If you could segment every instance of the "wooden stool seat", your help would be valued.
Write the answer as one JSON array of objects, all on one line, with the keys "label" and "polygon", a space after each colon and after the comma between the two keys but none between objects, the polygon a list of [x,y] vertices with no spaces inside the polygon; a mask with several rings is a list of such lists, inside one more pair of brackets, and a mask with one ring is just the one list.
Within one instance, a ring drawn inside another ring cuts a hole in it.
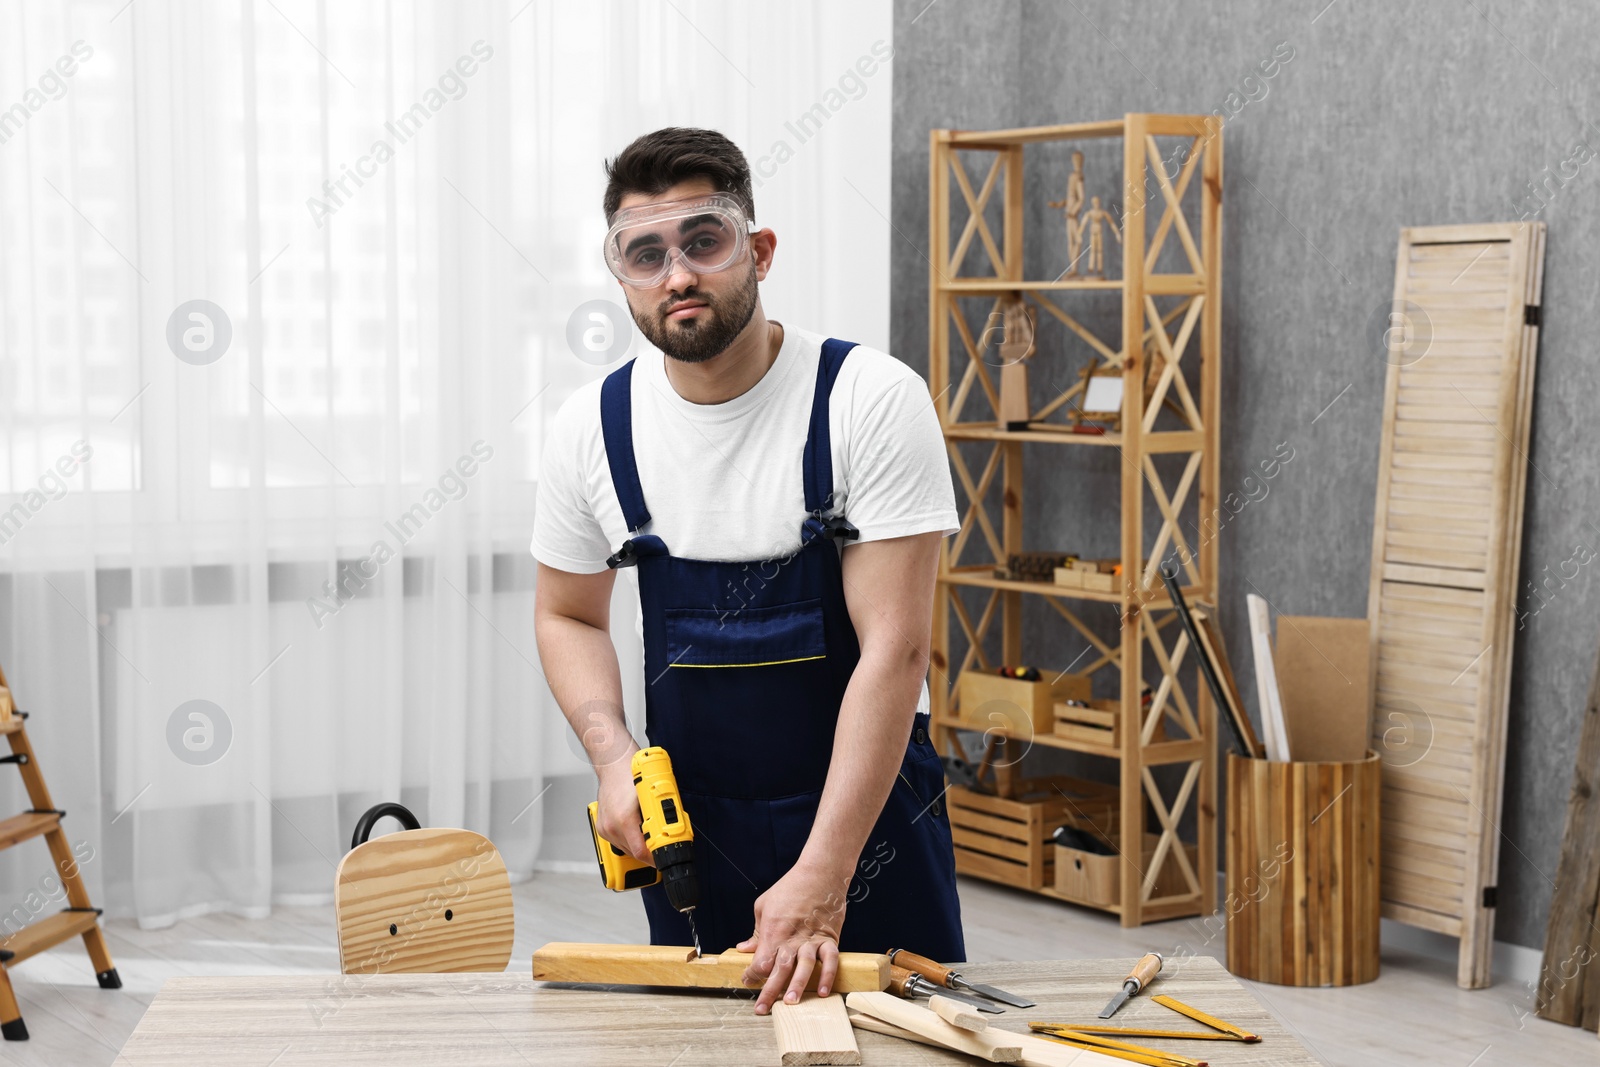
[{"label": "wooden stool seat", "polygon": [[486,837],[464,829],[416,828],[357,843],[341,861],[336,872],[335,909],[342,974],[442,972],[504,972],[511,956],[514,931],[513,903],[508,873],[500,854]]}]

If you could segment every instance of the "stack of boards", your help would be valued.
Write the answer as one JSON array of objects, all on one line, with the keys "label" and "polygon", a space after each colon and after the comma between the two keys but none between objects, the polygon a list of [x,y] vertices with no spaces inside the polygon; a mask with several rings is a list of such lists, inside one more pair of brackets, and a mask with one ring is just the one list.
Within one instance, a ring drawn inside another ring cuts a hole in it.
[{"label": "stack of boards", "polygon": [[1465,989],[1489,985],[1514,613],[1542,281],[1544,223],[1513,223],[1403,229],[1400,238],[1388,349],[1369,608],[1376,689],[1372,747],[1383,756],[1382,898],[1384,916],[1460,938],[1458,984]]}]

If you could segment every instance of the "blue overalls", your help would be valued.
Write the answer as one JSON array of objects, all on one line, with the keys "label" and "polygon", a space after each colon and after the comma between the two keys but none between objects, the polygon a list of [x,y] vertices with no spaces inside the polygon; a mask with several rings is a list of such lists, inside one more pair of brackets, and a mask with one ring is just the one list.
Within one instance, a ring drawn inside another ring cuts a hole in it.
[{"label": "blue overalls", "polygon": [[[610,471],[631,536],[607,562],[613,567],[637,564],[643,620],[648,743],[667,749],[692,826],[701,899],[694,914],[705,954],[720,953],[752,934],[754,900],[794,866],[811,831],[828,771],[840,705],[861,653],[844,595],[838,537],[857,534],[843,517],[824,518],[833,493],[828,413],[831,388],[852,343],[829,338],[822,348],[803,464],[806,515],[801,518],[801,547],[791,556],[751,562],[723,562],[674,557],[658,536],[639,533],[649,520],[632,445],[631,361],[606,377],[601,394],[602,424]],[[911,732],[894,786],[858,861],[848,892],[840,950],[878,952],[900,947],[946,963],[965,960],[942,767],[920,714]],[[653,944],[691,945],[688,921],[670,907],[659,884],[643,891]]]}]

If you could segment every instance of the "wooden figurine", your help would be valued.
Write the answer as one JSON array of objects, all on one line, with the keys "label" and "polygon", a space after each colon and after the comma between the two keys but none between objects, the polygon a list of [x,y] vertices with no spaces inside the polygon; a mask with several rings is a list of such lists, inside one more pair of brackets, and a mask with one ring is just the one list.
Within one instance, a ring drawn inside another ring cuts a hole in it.
[{"label": "wooden figurine", "polygon": [[1068,268],[1060,277],[1067,278],[1078,276],[1078,263],[1082,253],[1082,231],[1079,224],[1079,218],[1084,202],[1083,153],[1075,150],[1072,154],[1073,170],[1069,176],[1066,197],[1062,200],[1049,202],[1048,207],[1063,208],[1068,246]]},{"label": "wooden figurine", "polygon": [[997,302],[996,310],[991,316],[991,322],[997,315],[1001,322],[1001,335],[998,347],[1000,361],[999,420],[1005,430],[1026,430],[1029,422],[1028,389],[1026,361],[1035,351],[1036,312],[1026,305],[1020,292],[1004,294]]},{"label": "wooden figurine", "polygon": [[1088,246],[1085,276],[1105,278],[1104,255],[1104,240],[1102,232],[1102,223],[1109,229],[1112,237],[1121,245],[1121,235],[1114,216],[1102,207],[1100,197],[1091,198],[1091,208],[1079,222],[1081,242],[1083,229],[1088,228]]}]

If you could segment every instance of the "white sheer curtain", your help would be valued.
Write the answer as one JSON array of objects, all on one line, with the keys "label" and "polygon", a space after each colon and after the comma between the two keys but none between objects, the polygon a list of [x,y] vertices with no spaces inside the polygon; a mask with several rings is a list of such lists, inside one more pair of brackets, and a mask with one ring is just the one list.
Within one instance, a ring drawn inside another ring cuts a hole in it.
[{"label": "white sheer curtain", "polygon": [[[602,162],[640,133],[666,125],[715,126],[743,146],[758,169],[757,216],[780,233],[777,271],[763,289],[770,316],[888,349],[890,23],[888,4],[381,2],[374,0],[41,1],[7,5],[0,18],[0,654],[72,840],[93,851],[83,870],[96,905],[151,926],[219,907],[260,916],[274,903],[325,901],[357,815],[378,800],[400,799],[427,825],[465,826],[491,836],[517,875],[539,862],[547,779],[582,770],[539,669],[532,627],[533,563],[526,553],[538,452],[548,417],[573,388],[646,347],[641,337],[604,357],[568,345],[568,320],[589,300],[622,301],[600,258]],[[0,853],[0,903],[24,900],[50,868],[38,843]],[[28,807],[15,776],[0,767],[0,817]],[[618,602],[617,641],[633,642],[632,605]],[[624,651],[631,700],[639,691],[637,650]]]}]

